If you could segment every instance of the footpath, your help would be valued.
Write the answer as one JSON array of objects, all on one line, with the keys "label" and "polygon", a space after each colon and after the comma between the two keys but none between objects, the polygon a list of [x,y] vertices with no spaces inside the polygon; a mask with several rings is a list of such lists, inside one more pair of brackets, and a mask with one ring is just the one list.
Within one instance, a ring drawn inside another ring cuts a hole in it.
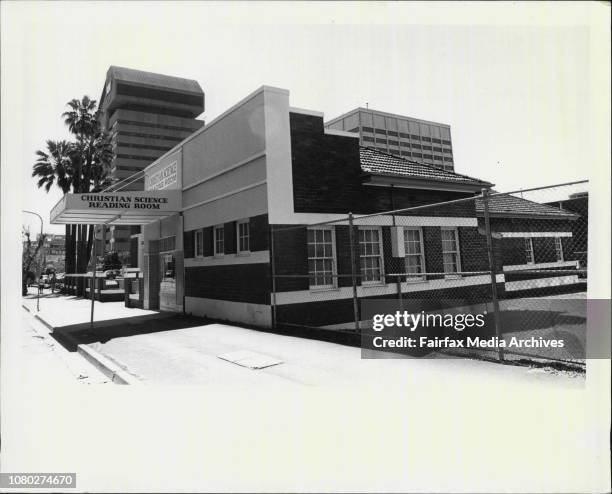
[{"label": "footpath", "polygon": [[265,332],[226,324],[212,323],[203,319],[187,316],[163,314],[151,311],[125,308],[122,302],[94,303],[94,330],[90,329],[91,300],[46,293],[40,300],[40,311],[36,311],[35,293],[23,299],[23,306],[48,327],[53,337],[71,352],[77,352],[93,364],[113,382],[119,384],[205,385],[233,389],[298,388],[302,386],[340,386],[379,387],[382,381],[387,386],[414,390],[453,386],[460,388],[477,383],[481,386],[522,386],[527,382],[534,386],[583,387],[584,379],[549,373],[539,369],[529,369],[474,360],[445,358],[411,359],[402,358],[362,359],[360,349],[339,344]]},{"label": "footpath", "polygon": [[[28,295],[22,298],[22,306],[28,312],[47,329],[56,341],[61,344],[70,352],[76,351],[111,381],[117,384],[135,384],[140,382],[123,369],[90,346],[79,341],[74,335],[91,328],[91,300],[87,299],[53,293],[48,288],[39,296],[36,288],[29,287]],[[168,317],[154,311],[126,308],[123,302],[113,302],[101,303],[96,301],[94,305],[94,327],[99,329],[116,325],[118,320],[128,320],[132,323],[147,319]]]}]

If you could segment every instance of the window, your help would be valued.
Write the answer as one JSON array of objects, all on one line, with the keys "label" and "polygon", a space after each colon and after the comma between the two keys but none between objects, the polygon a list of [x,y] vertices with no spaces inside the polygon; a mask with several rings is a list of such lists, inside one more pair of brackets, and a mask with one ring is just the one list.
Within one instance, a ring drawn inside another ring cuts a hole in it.
[{"label": "window", "polygon": [[446,140],[442,139],[442,143],[445,144],[449,145],[452,143],[448,140]]},{"label": "window", "polygon": [[336,267],[335,259],[334,232],[333,227],[319,227],[315,228],[309,228],[307,234],[308,263],[310,286],[312,288],[332,288],[336,285],[334,276]]},{"label": "window", "polygon": [[378,128],[375,128],[374,130],[376,134],[379,134],[386,135],[386,130]]},{"label": "window", "polygon": [[411,134],[410,133],[410,137],[413,139],[417,140],[421,140],[421,137],[419,135]]},{"label": "window", "polygon": [[175,258],[173,254],[164,254],[162,257],[162,281],[171,281],[175,279]]},{"label": "window", "polygon": [[417,158],[421,158],[423,157],[422,153],[412,153],[412,157]]},{"label": "window", "polygon": [[361,278],[362,284],[366,284],[379,283],[383,281],[382,238],[380,227],[364,227],[359,229],[360,264],[361,270]]},{"label": "window", "polygon": [[430,154],[424,154],[423,157],[425,159],[429,159],[429,160],[433,159],[432,155]]},{"label": "window", "polygon": [[387,145],[387,141],[386,139],[378,138],[376,140],[376,144],[379,145]]},{"label": "window", "polygon": [[388,135],[396,137],[398,136],[398,133],[394,131],[388,131]]},{"label": "window", "polygon": [[365,132],[369,132],[371,133],[375,130],[371,127],[367,127],[365,126],[363,128],[362,126],[362,130]]},{"label": "window", "polygon": [[170,236],[168,237],[164,237],[159,239],[159,252],[175,251],[176,240],[176,237],[174,236]]},{"label": "window", "polygon": [[195,253],[196,257],[202,257],[203,255],[203,230],[197,230],[195,233]]},{"label": "window", "polygon": [[525,238],[524,241],[526,259],[526,263],[529,264],[534,264],[535,261],[534,256],[533,243],[532,238]]},{"label": "window", "polygon": [[423,136],[421,138],[422,140],[427,142],[431,142],[431,138]]},{"label": "window", "polygon": [[555,247],[556,257],[557,261],[563,261],[564,259],[563,249],[562,240],[559,236],[554,238],[555,243]]},{"label": "window", "polygon": [[363,136],[362,138],[364,142],[374,142],[374,138],[367,136]]},{"label": "window", "polygon": [[224,225],[219,225],[214,227],[214,256],[220,256],[224,255]]},{"label": "window", "polygon": [[250,252],[250,224],[248,219],[246,220],[242,220],[237,223],[237,253],[246,253]]},{"label": "window", "polygon": [[[460,257],[458,235],[458,230],[455,228],[441,228],[442,245],[443,259],[444,273],[459,273],[461,269],[460,264]],[[447,275],[446,278],[454,278],[459,276],[457,275]]]},{"label": "window", "polygon": [[441,140],[436,138],[432,138],[432,142],[437,143],[441,143]]},{"label": "window", "polygon": [[426,277],[421,274],[425,272],[425,264],[423,243],[422,230],[419,228],[404,228],[405,264],[407,274],[406,281],[424,281]]}]

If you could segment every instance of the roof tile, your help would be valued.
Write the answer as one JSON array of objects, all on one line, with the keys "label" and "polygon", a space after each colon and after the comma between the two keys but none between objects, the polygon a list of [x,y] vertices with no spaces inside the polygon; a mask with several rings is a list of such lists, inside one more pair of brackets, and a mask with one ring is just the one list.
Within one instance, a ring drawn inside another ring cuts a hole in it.
[{"label": "roof tile", "polygon": [[397,156],[378,151],[372,148],[360,146],[360,155],[361,167],[364,172],[376,175],[385,175],[457,183],[475,185],[490,186],[490,183],[464,175],[448,171],[426,164],[413,161]]},{"label": "roof tile", "polygon": [[[489,210],[490,214],[495,215],[522,216],[536,216],[557,217],[565,219],[569,217],[576,217],[575,214],[569,211],[528,200],[509,194],[502,194],[498,195],[491,195],[489,199]],[[484,213],[484,205],[482,199],[476,199],[476,209],[477,213]]]}]

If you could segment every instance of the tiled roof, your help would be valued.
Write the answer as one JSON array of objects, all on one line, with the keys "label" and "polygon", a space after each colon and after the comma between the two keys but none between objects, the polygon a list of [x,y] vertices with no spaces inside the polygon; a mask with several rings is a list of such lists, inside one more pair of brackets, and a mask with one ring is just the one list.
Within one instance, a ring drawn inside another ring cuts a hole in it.
[{"label": "tiled roof", "polygon": [[492,186],[487,182],[467,176],[437,168],[433,166],[409,160],[393,155],[389,154],[367,147],[360,146],[360,155],[361,167],[364,172],[376,175],[382,175],[403,177],[454,183],[471,185]]},{"label": "tiled roof", "polygon": [[[559,219],[576,218],[575,214],[569,211],[542,204],[511,195],[492,195],[489,199],[489,211],[491,215],[518,216],[541,216],[551,218],[558,217]],[[482,199],[476,199],[476,210],[478,214],[484,213],[484,207]]]},{"label": "tiled roof", "polygon": [[163,88],[195,93],[202,93],[202,89],[197,81],[188,79],[171,76],[115,66],[111,66],[108,72],[115,80],[123,81],[152,86],[157,86]]}]

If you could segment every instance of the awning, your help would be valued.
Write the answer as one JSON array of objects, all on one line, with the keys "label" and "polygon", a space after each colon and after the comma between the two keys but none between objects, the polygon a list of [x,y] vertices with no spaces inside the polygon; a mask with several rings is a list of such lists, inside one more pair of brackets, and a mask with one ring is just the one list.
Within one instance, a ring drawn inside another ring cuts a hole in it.
[{"label": "awning", "polygon": [[163,191],[142,191],[95,193],[66,193],[50,212],[50,224],[97,224],[120,225],[142,225],[168,217],[181,211],[180,203],[181,199],[179,190]]}]

